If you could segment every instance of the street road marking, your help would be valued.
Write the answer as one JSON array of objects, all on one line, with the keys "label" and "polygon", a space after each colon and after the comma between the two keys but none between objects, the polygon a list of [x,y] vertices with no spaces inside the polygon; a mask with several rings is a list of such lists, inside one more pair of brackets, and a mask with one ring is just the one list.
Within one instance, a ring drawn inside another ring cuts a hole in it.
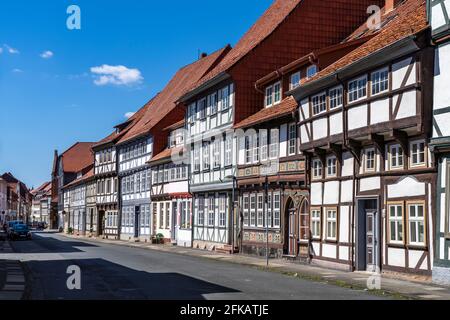
[{"label": "street road marking", "polygon": [[423,299],[442,299],[442,297],[437,295],[420,295],[419,297]]}]

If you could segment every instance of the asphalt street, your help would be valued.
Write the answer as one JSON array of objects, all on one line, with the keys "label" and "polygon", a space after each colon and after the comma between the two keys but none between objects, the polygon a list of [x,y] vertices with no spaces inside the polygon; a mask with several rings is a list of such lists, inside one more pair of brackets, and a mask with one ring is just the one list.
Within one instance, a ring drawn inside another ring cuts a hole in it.
[{"label": "asphalt street", "polygon": [[[8,255],[6,259],[17,259],[23,262],[27,273],[28,289],[27,298],[32,299],[87,299],[92,300],[115,299],[140,299],[201,300],[208,299],[247,300],[331,299],[336,300],[382,299],[363,291],[350,289],[313,281],[299,279],[242,265],[138,248],[133,248],[83,240],[72,240],[56,234],[35,234],[33,240],[10,242],[14,252]],[[67,280],[72,275],[67,273],[68,268],[75,265],[79,267],[81,288],[70,290],[67,285]]]}]

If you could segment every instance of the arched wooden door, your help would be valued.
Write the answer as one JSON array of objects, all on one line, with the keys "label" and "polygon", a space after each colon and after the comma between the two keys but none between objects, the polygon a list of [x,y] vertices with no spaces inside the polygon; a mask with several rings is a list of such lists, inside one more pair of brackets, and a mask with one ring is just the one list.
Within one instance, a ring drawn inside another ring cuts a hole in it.
[{"label": "arched wooden door", "polygon": [[298,218],[297,209],[293,200],[289,198],[286,208],[286,215],[288,218],[288,255],[291,256],[296,257],[298,254]]}]

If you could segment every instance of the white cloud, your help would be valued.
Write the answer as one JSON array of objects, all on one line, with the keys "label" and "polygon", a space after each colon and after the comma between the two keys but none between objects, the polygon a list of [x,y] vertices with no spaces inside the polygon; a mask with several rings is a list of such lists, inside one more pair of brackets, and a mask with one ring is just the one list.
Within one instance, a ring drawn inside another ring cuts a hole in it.
[{"label": "white cloud", "polygon": [[125,112],[125,117],[128,119],[132,117],[135,113],[136,112],[127,112],[126,114]]},{"label": "white cloud", "polygon": [[90,70],[94,75],[95,78],[94,83],[98,86],[102,86],[110,84],[117,85],[125,85],[129,86],[141,83],[143,79],[141,72],[137,69],[130,69],[122,65],[112,66],[104,64],[104,65],[90,68]]},{"label": "white cloud", "polygon": [[14,73],[23,73],[24,71],[20,69],[16,68],[11,71]]},{"label": "white cloud", "polygon": [[40,54],[40,57],[44,59],[49,59],[53,57],[54,53],[51,51],[47,50]]},{"label": "white cloud", "polygon": [[19,50],[9,46],[10,45],[4,44],[4,46],[9,53],[12,54],[18,54],[20,53]]}]

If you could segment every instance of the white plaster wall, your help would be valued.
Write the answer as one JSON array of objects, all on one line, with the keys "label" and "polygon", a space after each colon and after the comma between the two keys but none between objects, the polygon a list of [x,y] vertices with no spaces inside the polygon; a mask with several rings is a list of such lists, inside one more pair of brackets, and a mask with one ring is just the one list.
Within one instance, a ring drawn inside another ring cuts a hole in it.
[{"label": "white plaster wall", "polygon": [[404,249],[392,248],[388,248],[388,264],[392,266],[405,267],[405,251]]},{"label": "white plaster wall", "polygon": [[438,47],[435,51],[435,57],[434,96],[434,110],[450,106],[450,90],[448,90],[448,86],[450,82],[450,43],[446,43]]},{"label": "white plaster wall", "polygon": [[340,207],[339,220],[339,241],[345,243],[349,243],[349,206],[342,206]]},{"label": "white plaster wall", "polygon": [[362,192],[364,191],[375,190],[379,189],[381,184],[380,177],[373,177],[369,178],[365,178],[360,180],[360,191]]},{"label": "white plaster wall", "polygon": [[165,186],[165,193],[173,193],[188,192],[188,182],[186,181],[177,181],[179,182],[175,182],[167,183]]},{"label": "white plaster wall", "polygon": [[[444,13],[443,12],[440,5],[435,5],[432,9],[432,17],[431,21],[432,27],[433,30],[437,29],[440,27],[444,26],[446,22],[445,21]],[[449,6],[449,1],[447,1],[446,5]],[[449,10],[450,8],[447,8],[447,12],[450,12]]]},{"label": "white plaster wall", "polygon": [[240,165],[244,165],[245,163],[245,138],[243,137],[241,138],[239,138],[239,146],[238,163]]},{"label": "white plaster wall", "polygon": [[[415,116],[417,115],[416,108],[416,93],[415,89],[410,91],[404,92],[403,95],[400,105],[396,120],[409,117]],[[397,103],[399,96],[400,95],[395,95],[393,98],[393,106],[395,107]]]},{"label": "white plaster wall", "polygon": [[322,205],[322,183],[312,183],[311,186],[311,205]]},{"label": "white plaster wall", "polygon": [[324,204],[338,204],[339,202],[339,188],[340,182],[338,181],[329,181],[331,182],[326,182],[324,188]]},{"label": "white plaster wall", "polygon": [[392,198],[419,196],[425,195],[425,183],[418,182],[417,180],[409,176],[403,178],[398,182],[396,184],[388,185],[388,198]]},{"label": "white plaster wall", "polygon": [[353,180],[348,180],[346,181],[342,181],[341,184],[341,202],[352,202],[353,200]]},{"label": "white plaster wall", "polygon": [[307,98],[305,99],[303,99],[300,104],[302,109],[305,116],[305,118],[304,119],[300,111],[300,118],[302,122],[310,117],[309,108],[309,99]]},{"label": "white plaster wall", "polygon": [[354,165],[354,159],[351,153],[349,152],[344,152],[342,155],[343,163],[342,172],[342,176],[351,176],[353,175]]},{"label": "white plaster wall", "polygon": [[316,242],[313,242],[312,244],[313,252],[315,256],[319,256],[320,254],[320,244]]},{"label": "white plaster wall", "polygon": [[[409,57],[405,59],[394,64],[393,63],[392,70],[392,84],[393,90],[398,89],[401,87],[402,82],[403,82],[410,64],[412,63],[412,57]],[[415,83],[416,81],[415,63],[412,71],[405,85],[409,85]]]},{"label": "white plaster wall", "polygon": [[360,106],[352,108],[348,110],[348,126],[349,130],[351,130],[367,126],[367,104],[365,104]]},{"label": "white plaster wall", "polygon": [[409,250],[408,253],[409,263],[409,267],[411,268],[415,268],[423,254],[423,251],[413,250]]},{"label": "white plaster wall", "polygon": [[347,247],[340,246],[339,249],[339,259],[342,260],[349,260],[349,248]]},{"label": "white plaster wall", "polygon": [[372,125],[378,123],[386,122],[389,121],[389,99],[387,98],[383,99],[372,102],[370,108],[370,124]]},{"label": "white plaster wall", "polygon": [[327,244],[323,244],[322,247],[322,256],[325,257],[335,259],[337,258],[336,255],[337,254],[336,245]]},{"label": "white plaster wall", "polygon": [[323,118],[313,121],[313,139],[316,140],[327,137],[328,131],[328,125],[327,120],[326,118]]},{"label": "white plaster wall", "polygon": [[302,125],[300,127],[301,141],[302,143],[306,143],[310,142],[307,132],[307,130],[306,128],[307,124]]},{"label": "white plaster wall", "polygon": [[445,232],[445,219],[446,213],[445,215],[446,207],[445,203],[446,198],[445,194],[441,194],[440,205],[440,232],[443,233]]},{"label": "white plaster wall", "polygon": [[[450,136],[450,127],[448,124],[450,121],[450,113],[442,113],[444,114],[435,115],[434,118],[442,134],[442,136]],[[433,137],[439,137],[439,136],[433,125]]]},{"label": "white plaster wall", "polygon": [[342,113],[343,112],[340,112],[330,116],[330,135],[340,134],[343,132]]},{"label": "white plaster wall", "polygon": [[286,157],[287,149],[287,124],[283,124],[280,128],[280,140],[279,153],[280,157]]}]

